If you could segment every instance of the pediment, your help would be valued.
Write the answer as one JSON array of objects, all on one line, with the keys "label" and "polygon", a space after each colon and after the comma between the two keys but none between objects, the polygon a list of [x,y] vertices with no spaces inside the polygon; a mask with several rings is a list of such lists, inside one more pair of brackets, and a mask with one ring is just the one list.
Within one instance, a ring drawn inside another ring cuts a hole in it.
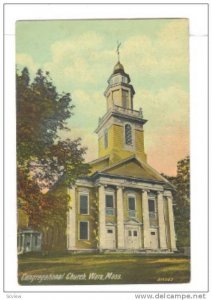
[{"label": "pediment", "polygon": [[106,222],[106,226],[114,226],[115,224],[116,223],[110,222]]},{"label": "pediment", "polygon": [[168,181],[164,178],[155,170],[147,164],[139,160],[138,160],[136,156],[134,156],[124,160],[123,160],[101,171],[102,172],[108,174],[120,176],[124,176],[142,179],[148,180],[163,181],[167,182]]},{"label": "pediment", "polygon": [[129,219],[125,221],[125,225],[141,225],[142,223],[136,219]]}]

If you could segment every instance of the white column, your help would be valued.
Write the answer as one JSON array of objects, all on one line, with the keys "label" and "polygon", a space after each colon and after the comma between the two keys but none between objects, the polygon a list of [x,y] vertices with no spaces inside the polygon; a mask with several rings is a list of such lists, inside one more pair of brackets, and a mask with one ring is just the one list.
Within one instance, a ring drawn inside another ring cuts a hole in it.
[{"label": "white column", "polygon": [[70,250],[75,249],[76,245],[76,229],[77,231],[76,224],[76,190],[74,186],[70,189],[69,188],[70,204],[70,208],[68,212],[68,216],[67,233],[68,236],[67,241],[67,246],[68,250]]},{"label": "white column", "polygon": [[106,208],[105,203],[105,189],[104,185],[100,185],[99,188],[99,249],[101,250],[105,248],[105,240],[106,220],[105,212]]},{"label": "white column", "polygon": [[149,217],[148,200],[148,195],[146,190],[143,190],[142,193],[142,205],[143,223],[143,229],[144,243],[144,247],[145,249],[149,249],[150,247],[150,226]]},{"label": "white column", "polygon": [[22,237],[22,250],[24,253],[25,249],[25,234],[23,232]]},{"label": "white column", "polygon": [[175,230],[174,223],[173,206],[172,197],[168,197],[168,210],[169,220],[170,236],[171,249],[172,251],[176,251],[177,250],[176,245]]},{"label": "white column", "polygon": [[30,250],[33,251],[33,234],[31,232],[30,237]]},{"label": "white column", "polygon": [[166,227],[164,213],[164,203],[163,194],[162,192],[158,192],[157,198],[158,216],[159,233],[160,249],[167,249],[166,232]]},{"label": "white column", "polygon": [[117,233],[118,243],[118,249],[124,249],[124,209],[123,200],[124,202],[123,195],[123,187],[118,187],[117,190],[117,227],[118,235]]},{"label": "white column", "polygon": [[19,253],[21,250],[21,241],[22,237],[20,233],[18,235],[18,240],[17,249]]}]

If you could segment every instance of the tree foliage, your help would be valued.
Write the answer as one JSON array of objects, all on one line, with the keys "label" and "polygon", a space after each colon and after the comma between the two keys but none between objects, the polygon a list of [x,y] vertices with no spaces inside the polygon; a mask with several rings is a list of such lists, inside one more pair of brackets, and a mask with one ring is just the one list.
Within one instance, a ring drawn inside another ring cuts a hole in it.
[{"label": "tree foliage", "polygon": [[174,208],[175,220],[175,226],[177,238],[177,248],[186,247],[190,247],[190,159],[188,155],[187,157],[177,162],[177,177],[171,177],[164,175],[163,176],[167,178],[176,188],[174,195],[174,200],[175,204]]},{"label": "tree foliage", "polygon": [[18,162],[22,163],[26,160],[31,159],[33,156],[41,158],[46,154],[46,148],[52,145],[57,137],[57,133],[58,129],[65,129],[65,122],[72,114],[73,107],[69,92],[61,95],[58,94],[55,86],[54,86],[48,73],[45,74],[39,69],[34,80],[31,84],[28,69],[24,68],[19,76],[17,73],[17,89],[16,93],[17,99],[17,154]]},{"label": "tree foliage", "polygon": [[16,71],[16,90],[17,112],[17,183],[18,205],[26,214],[29,218],[29,226],[36,228],[43,226],[49,228],[56,224],[62,224],[61,218],[65,216],[68,206],[65,194],[65,189],[54,197],[52,193],[44,194],[43,189],[52,189],[56,182],[62,182],[63,188],[72,185],[79,176],[87,174],[89,169],[87,164],[85,164],[83,156],[86,152],[86,148],[81,146],[81,139],[61,139],[58,135],[58,131],[68,130],[66,122],[73,114],[73,106],[70,93],[59,94],[50,77],[49,73],[38,70],[34,79],[30,81],[30,77],[27,67],[20,72]]}]

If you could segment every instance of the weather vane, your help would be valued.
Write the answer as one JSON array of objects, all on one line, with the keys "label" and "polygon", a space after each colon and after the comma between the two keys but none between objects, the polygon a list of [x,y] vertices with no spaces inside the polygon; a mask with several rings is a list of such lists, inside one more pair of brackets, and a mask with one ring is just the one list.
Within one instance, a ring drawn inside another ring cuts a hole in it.
[{"label": "weather vane", "polygon": [[116,50],[118,57],[118,61],[120,61],[120,54],[119,49],[121,45],[121,44],[118,40],[117,43],[117,50]]}]

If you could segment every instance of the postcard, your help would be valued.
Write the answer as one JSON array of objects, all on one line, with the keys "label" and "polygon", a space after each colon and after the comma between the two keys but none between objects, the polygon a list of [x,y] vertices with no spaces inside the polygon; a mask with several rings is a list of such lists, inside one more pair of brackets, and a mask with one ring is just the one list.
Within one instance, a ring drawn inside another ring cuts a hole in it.
[{"label": "postcard", "polygon": [[189,19],[152,19],[76,20],[21,20],[16,23],[16,93],[17,133],[17,231],[18,281],[20,285],[87,285],[118,284],[159,284],[188,283],[190,279],[190,171],[189,124]]}]

